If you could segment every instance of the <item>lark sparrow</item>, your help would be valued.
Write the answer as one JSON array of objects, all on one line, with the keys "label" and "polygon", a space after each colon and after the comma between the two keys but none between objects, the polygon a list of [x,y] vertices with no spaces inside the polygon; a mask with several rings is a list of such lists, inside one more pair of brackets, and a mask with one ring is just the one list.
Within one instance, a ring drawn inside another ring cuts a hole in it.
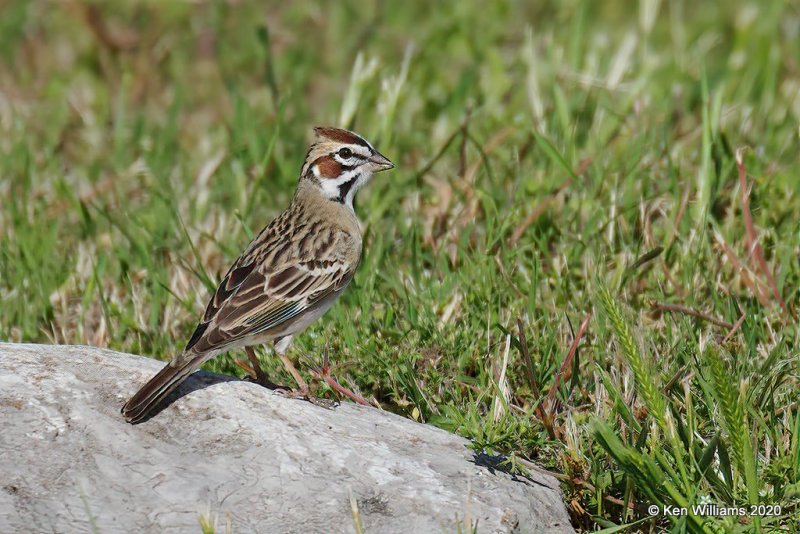
[{"label": "lark sparrow", "polygon": [[123,416],[131,423],[142,421],[152,409],[201,365],[221,352],[238,347],[244,347],[257,374],[263,378],[252,347],[272,341],[282,361],[303,390],[305,384],[285,354],[293,335],[303,330],[327,311],[352,279],[360,260],[362,248],[361,229],[353,208],[355,193],[368,182],[374,173],[393,168],[394,164],[358,135],[343,129],[320,127],[314,129],[317,137],[307,153],[294,198],[288,208],[262,230],[230,268],[208,304],[204,315],[184,350],[129,399],[122,409]]}]

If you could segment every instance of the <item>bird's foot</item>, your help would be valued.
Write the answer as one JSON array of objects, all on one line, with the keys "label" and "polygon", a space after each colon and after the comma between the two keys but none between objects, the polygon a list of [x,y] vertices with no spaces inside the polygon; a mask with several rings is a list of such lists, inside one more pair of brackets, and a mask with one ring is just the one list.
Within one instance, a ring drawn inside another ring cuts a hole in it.
[{"label": "bird's foot", "polygon": [[331,409],[335,407],[339,404],[337,401],[328,399],[320,398],[313,395],[307,387],[294,390],[282,387],[277,387],[274,392],[288,398],[304,400],[313,404],[327,409]]}]

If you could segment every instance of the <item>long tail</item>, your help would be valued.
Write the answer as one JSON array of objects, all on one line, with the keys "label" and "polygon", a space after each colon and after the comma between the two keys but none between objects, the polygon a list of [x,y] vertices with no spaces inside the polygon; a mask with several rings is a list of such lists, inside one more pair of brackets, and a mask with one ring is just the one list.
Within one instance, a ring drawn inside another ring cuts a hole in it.
[{"label": "long tail", "polygon": [[179,357],[169,363],[133,395],[122,408],[121,411],[126,420],[131,423],[137,423],[143,420],[161,401],[178,387],[188,376],[208,359],[206,354]]}]

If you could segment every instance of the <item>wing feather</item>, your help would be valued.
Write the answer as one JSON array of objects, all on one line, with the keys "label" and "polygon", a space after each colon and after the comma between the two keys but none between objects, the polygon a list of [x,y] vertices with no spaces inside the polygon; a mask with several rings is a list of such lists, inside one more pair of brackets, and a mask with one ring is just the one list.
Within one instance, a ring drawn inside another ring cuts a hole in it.
[{"label": "wing feather", "polygon": [[[310,259],[303,261],[288,257],[278,264],[269,263],[240,265],[242,258],[237,261],[223,280],[209,303],[203,322],[199,325],[186,350],[201,352],[222,349],[252,335],[264,333],[298,317],[321,302],[325,298],[344,289],[351,279],[358,265],[358,257],[353,261],[347,261],[346,256],[336,253],[338,244],[327,239],[322,250],[315,250]],[[337,239],[348,239],[348,234],[340,234]]]}]

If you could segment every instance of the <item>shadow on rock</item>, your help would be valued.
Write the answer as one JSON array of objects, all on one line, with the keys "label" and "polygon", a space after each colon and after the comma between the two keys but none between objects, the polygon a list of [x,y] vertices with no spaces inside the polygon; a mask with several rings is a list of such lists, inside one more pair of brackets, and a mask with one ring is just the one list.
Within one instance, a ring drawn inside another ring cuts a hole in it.
[{"label": "shadow on rock", "polygon": [[496,475],[497,471],[508,474],[514,481],[529,485],[535,484],[536,485],[549,488],[552,487],[541,482],[519,470],[514,468],[514,464],[507,456],[501,455],[492,455],[482,452],[474,452],[472,461],[475,465],[486,468],[491,474]]},{"label": "shadow on rock", "polygon": [[195,391],[198,391],[219,383],[242,381],[236,377],[209,372],[210,371],[199,370],[190,375],[179,387],[162,401],[143,419],[134,424],[140,424],[145,422],[156,416],[175,401]]}]

